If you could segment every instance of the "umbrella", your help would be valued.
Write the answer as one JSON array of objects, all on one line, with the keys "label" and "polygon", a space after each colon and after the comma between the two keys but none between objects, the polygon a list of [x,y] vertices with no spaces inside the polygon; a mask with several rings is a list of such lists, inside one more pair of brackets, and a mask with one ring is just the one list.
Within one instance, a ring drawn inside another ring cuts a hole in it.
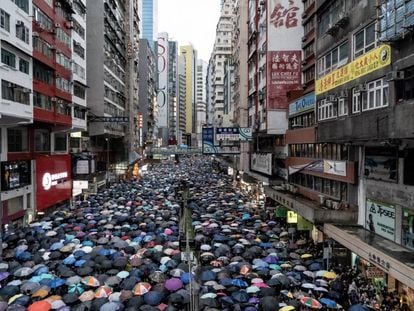
[{"label": "umbrella", "polygon": [[34,272],[31,268],[27,267],[24,267],[17,269],[14,273],[13,275],[17,277],[25,277],[30,275]]},{"label": "umbrella", "polygon": [[207,294],[203,294],[200,298],[200,299],[204,299],[213,298],[213,299],[217,297],[217,294],[213,293],[205,293]]},{"label": "umbrella", "polygon": [[95,298],[106,298],[110,296],[112,292],[111,288],[107,286],[99,286],[95,292]]},{"label": "umbrella", "polygon": [[315,275],[317,276],[315,277],[323,277],[324,274],[328,272],[329,271],[324,270],[321,270],[317,271]]},{"label": "umbrella", "polygon": [[312,309],[321,309],[322,307],[322,306],[317,300],[310,297],[302,297],[300,300],[301,303],[305,306]]},{"label": "umbrella", "polygon": [[246,287],[246,292],[250,294],[252,294],[256,293],[260,291],[260,288],[256,286],[251,286],[247,288]]},{"label": "umbrella", "polygon": [[292,311],[296,309],[294,306],[285,306],[281,308],[280,307],[279,311]]},{"label": "umbrella", "polygon": [[307,270],[307,268],[305,266],[301,265],[296,265],[294,268],[294,270],[302,272]]},{"label": "umbrella", "polygon": [[174,292],[182,288],[183,286],[183,282],[178,278],[174,278],[167,280],[164,285],[166,289],[172,292]]},{"label": "umbrella", "polygon": [[73,284],[69,285],[68,292],[71,293],[75,293],[79,295],[80,295],[84,292],[84,288],[83,288],[82,284],[78,283]]},{"label": "umbrella", "polygon": [[337,276],[335,272],[327,271],[329,272],[326,272],[321,276],[328,279],[335,279]]},{"label": "umbrella", "polygon": [[51,309],[51,304],[49,302],[42,300],[44,301],[39,301],[35,302],[29,306],[27,310],[30,311],[47,311]]},{"label": "umbrella", "polygon": [[162,293],[155,291],[149,291],[143,296],[146,303],[152,306],[154,306],[159,305],[163,298],[163,297]]},{"label": "umbrella", "polygon": [[79,300],[83,302],[90,301],[92,301],[95,297],[95,293],[91,290],[83,292],[79,297]]},{"label": "umbrella", "polygon": [[320,292],[328,292],[328,290],[326,288],[322,287],[315,287],[313,290]]},{"label": "umbrella", "polygon": [[287,297],[292,299],[294,298],[292,293],[290,291],[286,290],[281,290],[280,293]]},{"label": "umbrella", "polygon": [[236,291],[231,294],[231,298],[235,301],[240,303],[244,303],[248,302],[249,298],[250,298],[249,294],[245,291]]},{"label": "umbrella", "polygon": [[151,285],[149,283],[143,282],[139,282],[141,283],[136,284],[133,290],[134,295],[141,296],[149,292],[151,288]]},{"label": "umbrella", "polygon": [[337,308],[337,303],[334,301],[330,299],[326,298],[322,298],[318,300],[320,301],[319,302],[326,306],[326,307],[331,308]]},{"label": "umbrella", "polygon": [[248,287],[248,283],[240,279],[234,279],[231,281],[231,285],[239,287]]},{"label": "umbrella", "polygon": [[370,308],[367,306],[359,304],[355,305],[353,305],[347,309],[349,310],[347,311],[370,311]]},{"label": "umbrella", "polygon": [[313,289],[317,286],[315,284],[309,283],[303,283],[302,286],[304,288],[309,289]]},{"label": "umbrella", "polygon": [[92,287],[98,287],[100,286],[100,282],[95,277],[91,276],[87,276],[87,277],[82,278],[82,280],[81,282],[86,285]]}]

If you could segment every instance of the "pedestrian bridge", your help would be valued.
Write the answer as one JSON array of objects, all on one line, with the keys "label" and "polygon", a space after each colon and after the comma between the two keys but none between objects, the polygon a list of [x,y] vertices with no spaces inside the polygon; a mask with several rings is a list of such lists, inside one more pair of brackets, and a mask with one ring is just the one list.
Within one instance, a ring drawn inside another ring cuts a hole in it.
[{"label": "pedestrian bridge", "polygon": [[200,148],[161,148],[163,147],[157,148],[151,148],[145,152],[149,155],[159,154],[160,155],[167,155],[184,154],[182,155],[191,154],[202,154],[202,149]]}]

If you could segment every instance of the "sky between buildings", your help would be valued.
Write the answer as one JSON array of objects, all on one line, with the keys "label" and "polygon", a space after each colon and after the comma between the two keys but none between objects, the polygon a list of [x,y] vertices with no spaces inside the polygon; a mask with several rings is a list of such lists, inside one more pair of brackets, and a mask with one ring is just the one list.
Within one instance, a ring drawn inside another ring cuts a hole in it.
[{"label": "sky between buildings", "polygon": [[192,43],[195,48],[198,52],[198,57],[208,62],[214,43],[216,26],[220,15],[220,0],[159,0],[158,5],[158,28],[159,32],[168,32],[170,37],[174,40],[178,41],[180,46],[185,44]]}]

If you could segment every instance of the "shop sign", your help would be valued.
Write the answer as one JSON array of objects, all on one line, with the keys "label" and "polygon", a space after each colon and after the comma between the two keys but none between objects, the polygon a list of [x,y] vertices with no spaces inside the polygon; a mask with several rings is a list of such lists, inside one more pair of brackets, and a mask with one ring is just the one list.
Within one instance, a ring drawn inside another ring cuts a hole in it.
[{"label": "shop sign", "polygon": [[391,47],[388,45],[381,45],[381,46],[363,55],[346,65],[328,74],[316,81],[315,90],[317,96],[330,90],[347,83],[386,66],[391,63]]},{"label": "shop sign", "polygon": [[80,159],[76,161],[76,174],[89,174],[89,160],[80,160]]},{"label": "shop sign", "polygon": [[316,93],[312,92],[298,99],[289,105],[289,116],[295,115],[295,114],[314,109],[315,105],[315,94]]},{"label": "shop sign", "polygon": [[11,161],[1,162],[1,191],[7,191],[15,189],[32,184],[31,183],[31,164],[29,159],[24,161]]},{"label": "shop sign", "polygon": [[297,224],[298,220],[298,214],[296,212],[292,211],[287,211],[287,223],[293,224]]},{"label": "shop sign", "polygon": [[203,154],[234,154],[232,155],[240,154],[240,143],[243,141],[248,141],[252,139],[252,128],[226,127],[221,127],[217,128],[213,127],[203,127],[202,132],[202,150]]},{"label": "shop sign", "polygon": [[394,241],[395,237],[395,208],[393,205],[382,203],[369,199],[367,199],[366,204],[366,228],[372,232],[388,239]]},{"label": "shop sign", "polygon": [[389,270],[391,266],[389,262],[384,259],[384,258],[379,256],[379,255],[370,252],[368,255],[369,256],[369,260],[382,268],[383,268],[387,271]]},{"label": "shop sign", "polygon": [[51,189],[51,187],[56,185],[60,182],[68,177],[68,172],[61,172],[52,174],[48,172],[47,172],[43,174],[42,181],[42,185],[44,189],[44,190],[48,191],[47,190]]},{"label": "shop sign", "polygon": [[313,224],[301,216],[299,214],[297,217],[297,229],[303,231],[308,230],[312,230],[313,228]]},{"label": "shop sign", "polygon": [[251,155],[251,169],[255,171],[269,175],[272,175],[272,153],[254,153],[252,154]]},{"label": "shop sign", "polygon": [[339,161],[323,160],[323,172],[327,174],[337,175],[340,176],[346,176],[346,162],[344,161]]},{"label": "shop sign", "polygon": [[396,183],[398,175],[398,162],[397,149],[393,148],[382,148],[367,147],[365,150],[364,174],[367,179],[382,180],[380,181],[392,182]]},{"label": "shop sign", "polygon": [[73,195],[74,197],[81,194],[83,189],[87,189],[89,188],[89,184],[88,181],[82,180],[74,180],[73,183],[72,197]]},{"label": "shop sign", "polygon": [[373,267],[369,267],[366,271],[366,274],[367,278],[372,279],[380,278],[384,278],[385,276],[385,272],[379,268],[375,266],[371,266]]},{"label": "shop sign", "polygon": [[287,210],[286,208],[282,206],[277,206],[279,207],[276,207],[275,213],[275,217],[283,218],[287,217]]}]

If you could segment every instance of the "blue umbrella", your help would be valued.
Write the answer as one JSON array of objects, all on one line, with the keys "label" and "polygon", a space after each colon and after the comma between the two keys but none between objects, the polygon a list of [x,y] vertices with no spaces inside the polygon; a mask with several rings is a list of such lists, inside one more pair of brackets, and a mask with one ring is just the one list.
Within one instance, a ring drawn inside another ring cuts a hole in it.
[{"label": "blue umbrella", "polygon": [[334,301],[330,299],[326,298],[322,298],[318,301],[324,305],[329,308],[337,308],[337,303]]},{"label": "blue umbrella", "polygon": [[192,274],[187,272],[185,273],[181,276],[181,281],[185,284],[189,284],[190,282],[190,281],[194,280],[194,274]]},{"label": "blue umbrella", "polygon": [[78,250],[74,252],[73,255],[76,259],[79,259],[85,256],[86,254],[85,252],[81,250]]},{"label": "blue umbrella", "polygon": [[71,255],[72,256],[69,256],[63,260],[63,264],[68,265],[72,265],[76,262],[76,258]]},{"label": "blue umbrella", "polygon": [[163,296],[160,292],[156,291],[151,291],[143,295],[144,299],[145,303],[146,303],[152,306],[156,306],[159,305],[163,298]]},{"label": "blue umbrella", "polygon": [[74,263],[74,266],[79,267],[83,266],[86,262],[86,260],[82,259],[79,260]]},{"label": "blue umbrella", "polygon": [[72,284],[69,286],[68,293],[74,293],[79,295],[83,293],[84,291],[84,289],[81,283],[76,283],[78,284]]},{"label": "blue umbrella", "polygon": [[231,286],[232,284],[232,279],[228,278],[224,278],[220,279],[219,283],[224,286]]},{"label": "blue umbrella", "polygon": [[103,256],[107,256],[111,254],[111,251],[108,249],[102,249],[98,251],[98,255]]},{"label": "blue umbrella", "polygon": [[248,287],[248,286],[247,282],[244,281],[240,279],[234,279],[231,281],[231,285],[239,287]]},{"label": "blue umbrella", "polygon": [[210,281],[214,280],[216,276],[215,273],[209,270],[208,270],[201,272],[201,281],[206,282],[206,281]]},{"label": "blue umbrella", "polygon": [[348,311],[370,311],[370,308],[364,305],[358,304],[356,305],[354,305],[348,308]]},{"label": "blue umbrella", "polygon": [[277,264],[278,262],[278,258],[275,256],[270,255],[266,256],[263,260],[265,262],[269,264]]},{"label": "blue umbrella", "polygon": [[57,243],[53,243],[50,248],[51,251],[58,250],[64,246],[64,244],[60,242],[55,242]]},{"label": "blue umbrella", "polygon": [[271,248],[273,246],[272,243],[268,242],[263,242],[259,244],[260,247],[265,248]]},{"label": "blue umbrella", "polygon": [[308,269],[311,271],[318,271],[322,269],[320,268],[322,268],[320,263],[315,262],[311,264]]},{"label": "blue umbrella", "polygon": [[250,297],[248,293],[244,291],[236,291],[231,294],[232,299],[237,302],[242,303],[247,303]]},{"label": "blue umbrella", "polygon": [[48,286],[53,289],[54,288],[55,288],[65,285],[65,280],[63,279],[54,279],[52,280],[51,280]]},{"label": "blue umbrella", "polygon": [[32,258],[32,254],[29,252],[25,251],[20,253],[15,257],[19,260],[22,261],[30,261]]}]

